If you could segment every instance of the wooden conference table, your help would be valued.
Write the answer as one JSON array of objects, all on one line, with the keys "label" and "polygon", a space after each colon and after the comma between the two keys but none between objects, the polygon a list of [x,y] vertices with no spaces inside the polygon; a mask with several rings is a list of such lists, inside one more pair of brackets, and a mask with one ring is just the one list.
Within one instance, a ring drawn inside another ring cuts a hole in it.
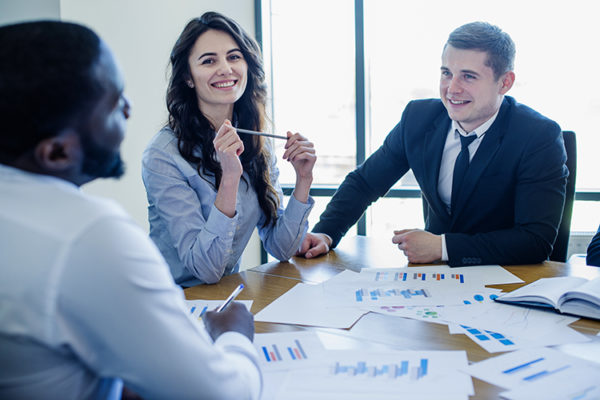
[{"label": "wooden conference table", "polygon": [[[224,278],[217,284],[192,287],[185,290],[187,299],[225,299],[239,283],[244,283],[246,289],[238,296],[238,300],[254,300],[251,311],[255,314],[299,282],[320,283],[347,269],[358,271],[362,268],[379,267],[398,267],[407,263],[401,251],[388,240],[359,236],[344,238],[336,249],[323,256],[310,260],[295,256],[290,262],[271,262]],[[372,313],[364,314],[350,329],[322,328],[261,322],[255,322],[256,333],[302,330],[316,330],[321,339],[326,338],[337,348],[358,348],[366,346],[376,348],[391,348],[399,350],[465,350],[470,362],[477,362],[495,355],[488,353],[465,335],[450,335],[446,326],[442,325]],[[569,276],[579,276],[591,279],[600,276],[600,268],[587,266],[582,263],[572,264],[546,261],[542,264],[505,267],[511,272],[528,283],[544,277]],[[591,338],[600,358],[600,337],[596,336],[600,330],[600,320],[580,319],[570,326]],[[498,398],[503,389],[474,378],[475,395],[470,399],[487,399]],[[513,290],[524,284],[488,285],[508,291]]]}]

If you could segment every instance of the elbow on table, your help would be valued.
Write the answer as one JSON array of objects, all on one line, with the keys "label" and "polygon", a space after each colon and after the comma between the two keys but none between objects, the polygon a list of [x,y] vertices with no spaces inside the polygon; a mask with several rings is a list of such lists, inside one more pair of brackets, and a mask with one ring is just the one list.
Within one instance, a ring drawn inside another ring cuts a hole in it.
[{"label": "elbow on table", "polygon": [[218,266],[211,263],[200,262],[204,260],[192,259],[185,260],[184,264],[186,269],[191,272],[191,274],[204,283],[211,284],[218,283],[221,279],[225,270],[225,266]]}]

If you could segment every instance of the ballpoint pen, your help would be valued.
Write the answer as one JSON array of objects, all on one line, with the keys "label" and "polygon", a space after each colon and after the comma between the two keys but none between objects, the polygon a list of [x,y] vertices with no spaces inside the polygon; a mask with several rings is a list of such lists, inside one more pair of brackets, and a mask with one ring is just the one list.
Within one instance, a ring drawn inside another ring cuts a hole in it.
[{"label": "ballpoint pen", "polygon": [[235,128],[237,132],[249,134],[254,135],[263,136],[281,139],[287,140],[288,138],[285,136],[272,134],[261,132],[254,131],[240,128]]},{"label": "ballpoint pen", "polygon": [[239,284],[234,290],[228,297],[216,310],[216,312],[220,312],[224,309],[236,298],[239,293],[243,290],[244,286],[243,284]]}]

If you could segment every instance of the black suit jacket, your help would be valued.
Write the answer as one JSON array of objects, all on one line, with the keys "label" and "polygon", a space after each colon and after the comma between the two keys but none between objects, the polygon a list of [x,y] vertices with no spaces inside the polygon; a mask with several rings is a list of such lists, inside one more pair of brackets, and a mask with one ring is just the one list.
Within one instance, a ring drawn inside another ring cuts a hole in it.
[{"label": "black suit jacket", "polygon": [[587,250],[586,264],[592,266],[600,266],[600,226],[597,232],[590,243]]},{"label": "black suit jacket", "polygon": [[[326,233],[332,237],[334,247],[370,204],[388,191],[408,170],[412,169],[427,203],[425,229],[436,234],[445,234],[450,266],[493,264],[527,264],[543,262],[551,252],[562,214],[568,170],[566,166],[566,153],[559,125],[506,95],[495,121],[485,134],[464,178],[454,214],[450,215],[438,194],[438,179],[443,150],[451,121],[440,99],[417,100],[410,102],[405,109],[400,122],[387,136],[382,146],[354,171],[349,174],[334,195],[313,231]],[[400,214],[389,218],[396,218],[401,228],[402,220]]]}]

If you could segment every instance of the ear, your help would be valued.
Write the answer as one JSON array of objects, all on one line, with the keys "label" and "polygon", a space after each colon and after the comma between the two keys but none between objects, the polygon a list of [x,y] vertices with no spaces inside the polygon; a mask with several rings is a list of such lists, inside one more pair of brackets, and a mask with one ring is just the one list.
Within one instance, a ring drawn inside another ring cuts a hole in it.
[{"label": "ear", "polygon": [[64,172],[74,167],[81,161],[82,155],[81,145],[78,133],[69,129],[56,136],[42,140],[35,148],[34,153],[35,160],[41,168],[50,173],[57,173]]},{"label": "ear", "polygon": [[500,94],[504,95],[506,93],[511,89],[514,83],[515,79],[515,75],[513,71],[508,71],[510,72],[506,72],[500,80],[502,84],[500,88]]}]

